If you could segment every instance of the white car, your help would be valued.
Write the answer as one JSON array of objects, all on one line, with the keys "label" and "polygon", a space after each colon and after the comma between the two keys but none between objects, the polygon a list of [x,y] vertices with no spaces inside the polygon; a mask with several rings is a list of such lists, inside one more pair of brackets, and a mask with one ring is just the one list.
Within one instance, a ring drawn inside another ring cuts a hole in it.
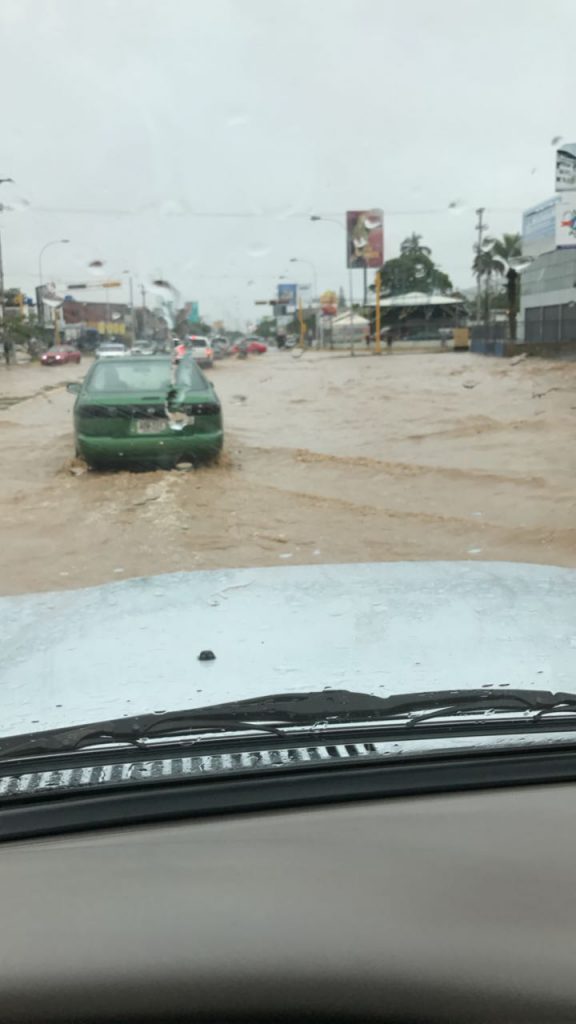
[{"label": "white car", "polygon": [[96,359],[105,358],[111,358],[122,357],[126,355],[127,351],[125,347],[122,343],[114,342],[104,342],[96,349],[95,356]]},{"label": "white car", "polygon": [[192,355],[200,367],[205,368],[212,368],[214,361],[214,350],[211,342],[208,338],[201,336],[190,335],[184,341],[177,345],[176,350],[177,358],[181,358],[185,355]]}]

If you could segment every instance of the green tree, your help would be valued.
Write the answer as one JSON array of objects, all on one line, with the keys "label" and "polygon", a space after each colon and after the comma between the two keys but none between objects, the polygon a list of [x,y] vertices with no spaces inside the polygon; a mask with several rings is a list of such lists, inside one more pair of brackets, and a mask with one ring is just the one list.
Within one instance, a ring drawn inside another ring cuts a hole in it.
[{"label": "green tree", "polygon": [[255,333],[259,336],[265,338],[270,338],[275,336],[276,330],[276,322],[274,318],[270,317],[263,317],[256,325],[256,329]]},{"label": "green tree", "polygon": [[431,249],[421,243],[421,236],[414,233],[401,243],[399,256],[386,262],[381,269],[381,277],[382,293],[389,296],[403,294],[410,292],[422,292],[428,294],[436,292],[451,292],[453,287],[449,276],[437,267],[432,257]]}]

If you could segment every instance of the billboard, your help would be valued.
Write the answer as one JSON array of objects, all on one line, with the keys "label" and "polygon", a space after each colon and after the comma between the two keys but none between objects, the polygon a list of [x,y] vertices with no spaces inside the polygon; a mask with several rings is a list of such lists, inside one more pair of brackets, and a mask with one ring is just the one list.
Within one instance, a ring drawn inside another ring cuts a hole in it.
[{"label": "billboard", "polygon": [[195,323],[199,322],[200,318],[199,309],[199,302],[193,301],[188,303],[189,309],[187,315],[187,319],[189,323]]},{"label": "billboard", "polygon": [[556,248],[576,248],[576,190],[564,191],[559,197],[556,210]]},{"label": "billboard", "polygon": [[524,211],[522,219],[522,252],[523,256],[535,258],[543,253],[553,251],[556,246],[556,208],[560,197],[555,196]]},{"label": "billboard", "polygon": [[279,283],[277,287],[277,301],[279,305],[290,306],[296,306],[297,302],[297,296],[298,286],[294,283]]},{"label": "billboard", "polygon": [[576,189],[576,144],[565,144],[556,150],[556,168],[555,187],[557,192],[561,192]]},{"label": "billboard", "polygon": [[347,267],[351,268],[364,267],[378,269],[382,266],[384,253],[383,244],[383,212],[379,208],[361,211],[348,211],[346,215]]},{"label": "billboard", "polygon": [[326,316],[333,316],[336,314],[338,306],[338,297],[335,291],[327,290],[320,295],[320,306],[322,313]]}]

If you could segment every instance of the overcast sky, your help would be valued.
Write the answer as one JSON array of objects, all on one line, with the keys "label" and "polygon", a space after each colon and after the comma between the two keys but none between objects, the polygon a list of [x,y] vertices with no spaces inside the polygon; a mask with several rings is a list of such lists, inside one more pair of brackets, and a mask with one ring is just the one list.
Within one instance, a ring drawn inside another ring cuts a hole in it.
[{"label": "overcast sky", "polygon": [[[204,316],[251,319],[259,312],[253,300],[271,297],[279,276],[305,283],[311,279],[309,267],[288,262],[293,256],[314,262],[320,288],[347,286],[343,233],[336,224],[310,223],[311,212],[344,221],[344,210],[381,207],[385,210],[385,253],[391,259],[404,236],[417,231],[458,287],[469,286],[476,206],[485,206],[491,235],[520,230],[522,209],[553,194],[554,135],[576,141],[573,56],[576,18],[573,0],[294,0],[1,0],[0,15],[2,105],[0,175],[13,177],[17,185],[2,184],[0,201],[17,209],[0,215],[6,282],[30,290],[38,283],[38,249],[51,239],[70,238],[70,245],[50,247],[44,257],[44,278],[62,283],[89,279],[88,262],[101,258],[113,277],[129,268],[139,285],[161,275],[175,284],[185,300],[197,299]],[[354,289],[360,294],[361,271],[354,272]]]}]

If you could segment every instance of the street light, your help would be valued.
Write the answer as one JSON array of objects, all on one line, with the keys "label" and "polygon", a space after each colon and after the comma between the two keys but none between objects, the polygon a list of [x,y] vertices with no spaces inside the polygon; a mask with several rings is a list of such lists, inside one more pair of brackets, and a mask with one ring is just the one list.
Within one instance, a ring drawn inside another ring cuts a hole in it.
[{"label": "street light", "polygon": [[68,239],[59,239],[47,242],[41,249],[39,253],[38,260],[39,286],[42,287],[43,281],[42,260],[43,254],[48,247],[58,244],[69,244],[70,240]]}]

